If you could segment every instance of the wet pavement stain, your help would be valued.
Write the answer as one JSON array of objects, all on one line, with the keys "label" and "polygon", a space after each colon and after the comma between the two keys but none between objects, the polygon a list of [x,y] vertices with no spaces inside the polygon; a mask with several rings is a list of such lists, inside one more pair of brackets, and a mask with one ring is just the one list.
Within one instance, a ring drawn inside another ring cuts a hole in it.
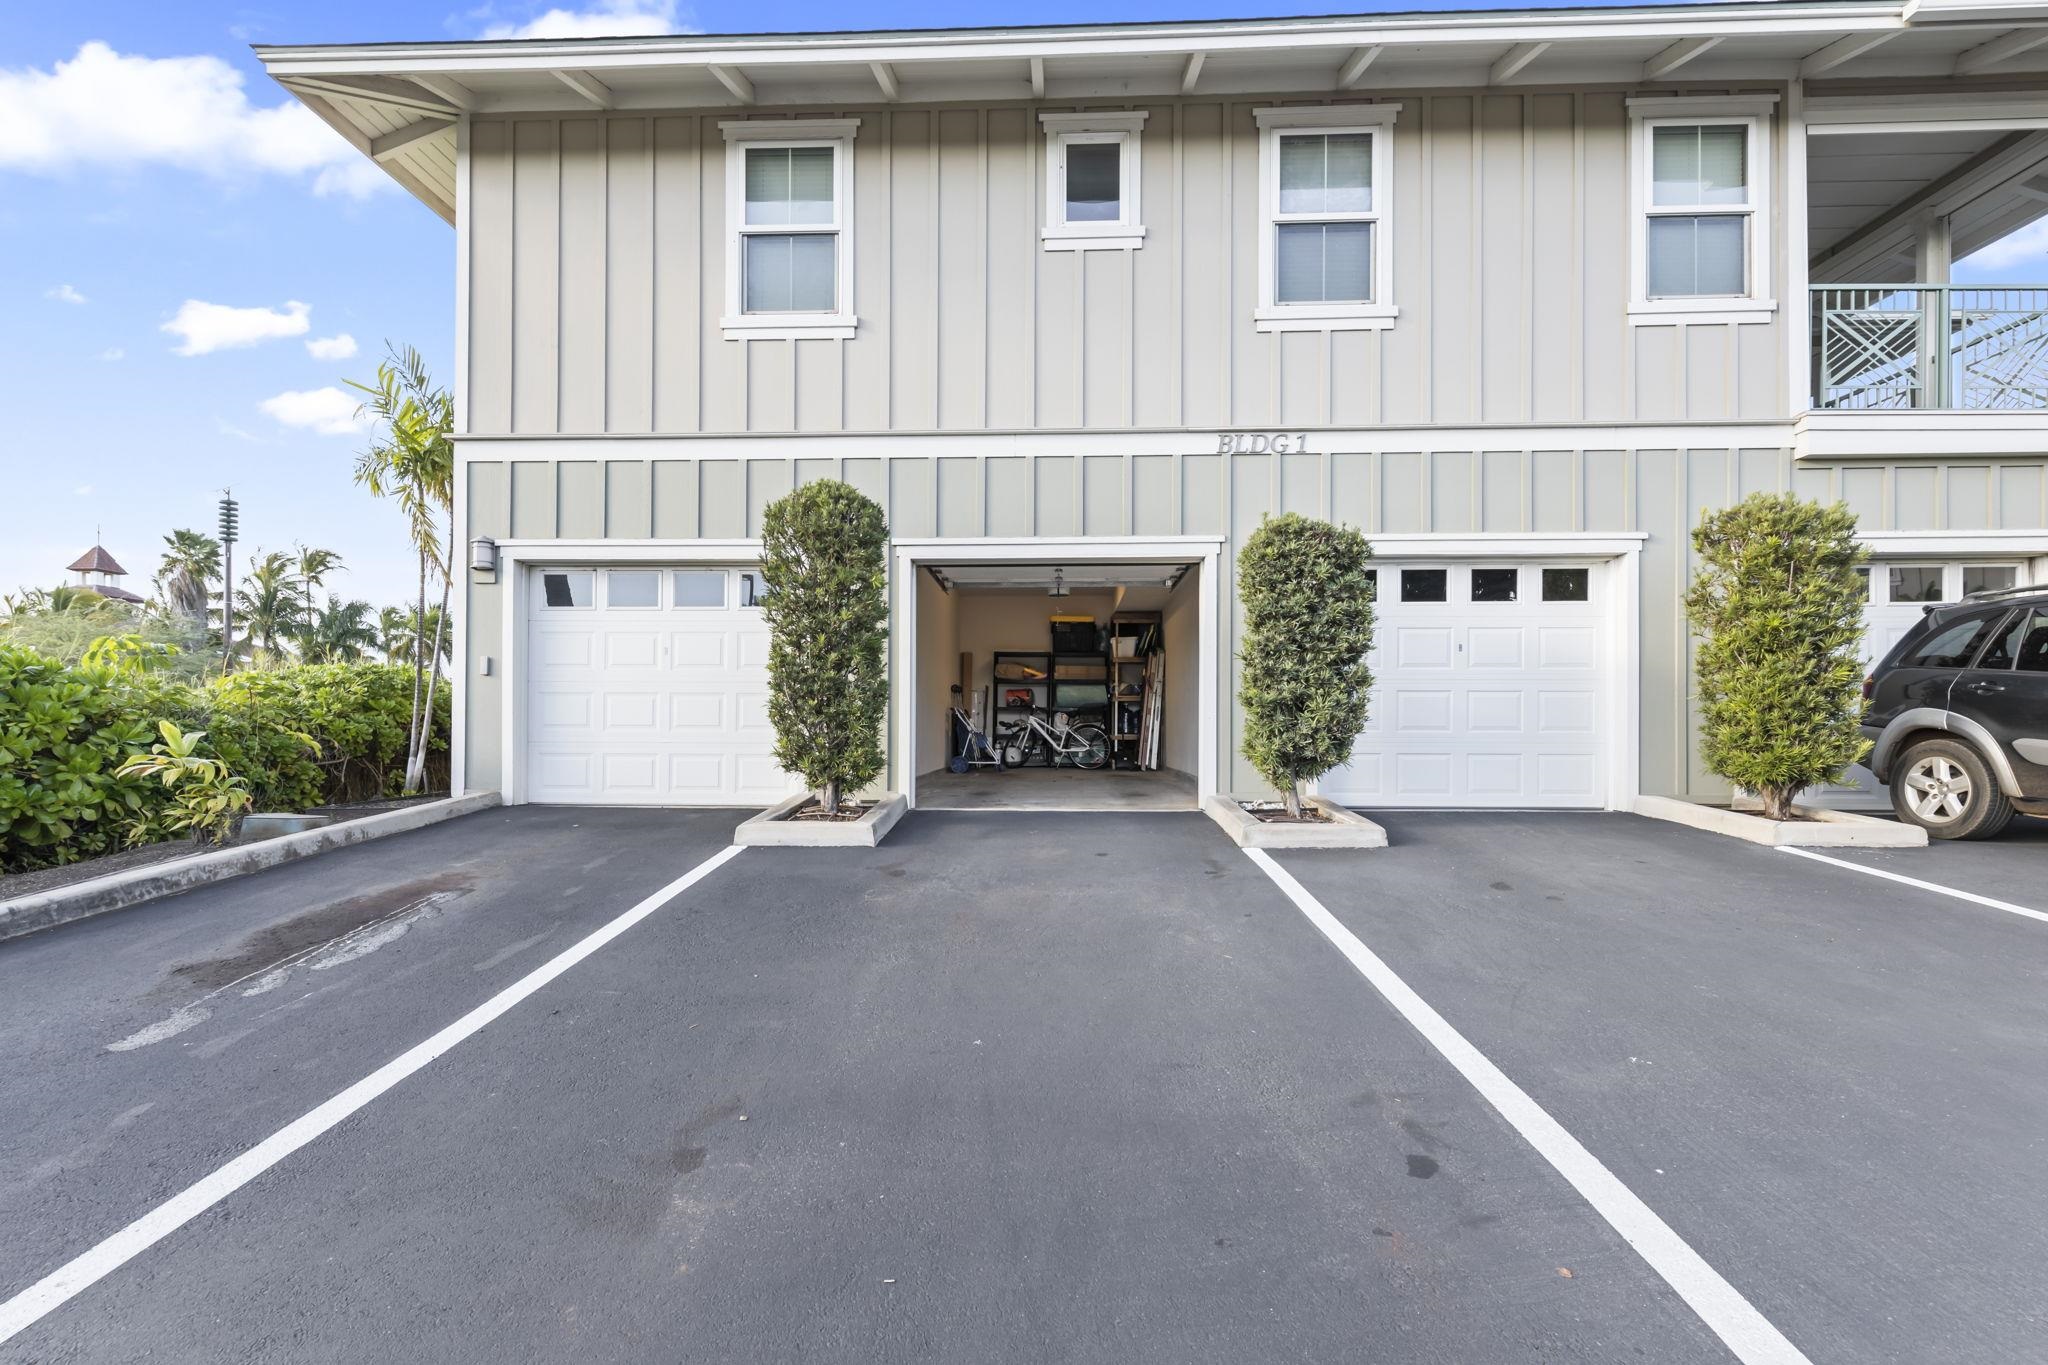
[{"label": "wet pavement stain", "polygon": [[1406,1158],[1407,1176],[1419,1179],[1429,1179],[1436,1175],[1440,1168],[1439,1163],[1429,1156],[1418,1154],[1408,1154]]},{"label": "wet pavement stain", "polygon": [[170,974],[183,984],[214,991],[282,960],[319,946],[371,923],[434,899],[446,900],[469,892],[475,879],[463,873],[445,872],[317,907],[261,930],[241,942],[230,954],[176,966]]}]

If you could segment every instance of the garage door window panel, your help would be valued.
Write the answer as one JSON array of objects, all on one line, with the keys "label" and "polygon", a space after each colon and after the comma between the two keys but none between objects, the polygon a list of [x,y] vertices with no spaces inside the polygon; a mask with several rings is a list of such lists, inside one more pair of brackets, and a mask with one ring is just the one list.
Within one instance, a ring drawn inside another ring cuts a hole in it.
[{"label": "garage door window panel", "polygon": [[1512,603],[1518,600],[1519,570],[1514,568],[1476,568],[1471,571],[1470,600],[1476,603]]},{"label": "garage door window panel", "polygon": [[588,608],[595,606],[594,587],[594,573],[587,571],[553,571],[542,574],[544,602],[548,608]]},{"label": "garage door window panel", "polygon": [[641,570],[629,571],[614,570],[606,573],[607,605],[613,608],[630,609],[656,609],[660,603],[660,576],[658,572]]},{"label": "garage door window panel", "polygon": [[672,573],[673,604],[676,609],[723,609],[726,605],[727,575],[725,571],[686,570]]},{"label": "garage door window panel", "polygon": [[1584,603],[1590,600],[1590,569],[1583,567],[1551,567],[1542,570],[1542,601],[1554,603]]},{"label": "garage door window panel", "polygon": [[1444,602],[1448,600],[1448,571],[1444,569],[1402,569],[1400,577],[1401,601],[1405,603],[1434,602]]}]

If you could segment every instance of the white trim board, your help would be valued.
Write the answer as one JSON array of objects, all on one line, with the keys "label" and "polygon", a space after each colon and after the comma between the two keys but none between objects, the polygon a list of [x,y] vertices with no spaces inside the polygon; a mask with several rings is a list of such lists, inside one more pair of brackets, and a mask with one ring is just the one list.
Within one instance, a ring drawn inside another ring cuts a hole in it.
[{"label": "white trim board", "polygon": [[981,561],[1051,563],[1085,560],[1090,563],[1200,562],[1197,672],[1201,682],[1197,706],[1197,798],[1219,791],[1222,664],[1221,562],[1225,539],[1217,536],[1130,537],[1124,536],[1027,538],[905,538],[891,546],[891,636],[889,658],[891,705],[888,748],[894,788],[916,809],[917,629],[915,572],[920,563]]}]

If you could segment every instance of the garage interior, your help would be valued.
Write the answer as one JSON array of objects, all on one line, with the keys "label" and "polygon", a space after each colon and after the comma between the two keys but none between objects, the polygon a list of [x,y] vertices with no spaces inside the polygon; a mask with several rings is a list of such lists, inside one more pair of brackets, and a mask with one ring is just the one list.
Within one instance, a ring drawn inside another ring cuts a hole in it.
[{"label": "garage interior", "polygon": [[[1197,808],[1200,563],[1175,561],[1088,563],[923,562],[917,566],[915,728],[918,807],[940,810],[1182,811]],[[1087,725],[1100,725],[1110,753],[1107,765],[1091,770],[1052,750]],[[958,703],[1001,755],[1029,751],[1023,766],[996,767],[990,754],[969,742],[952,712]],[[964,772],[952,770],[962,756],[977,761]],[[1031,733],[1033,716],[1045,729]]]}]

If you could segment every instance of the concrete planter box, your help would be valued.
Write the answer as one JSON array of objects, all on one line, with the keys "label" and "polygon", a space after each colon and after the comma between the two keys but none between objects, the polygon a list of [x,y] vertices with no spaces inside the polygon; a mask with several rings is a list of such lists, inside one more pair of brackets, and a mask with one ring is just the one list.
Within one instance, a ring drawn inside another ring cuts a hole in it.
[{"label": "concrete planter box", "polygon": [[872,847],[878,845],[907,809],[906,799],[898,794],[887,794],[855,821],[794,821],[791,816],[813,800],[813,793],[807,791],[791,797],[738,825],[733,843],[743,846],[787,847]]},{"label": "concrete planter box", "polygon": [[1329,817],[1329,821],[1303,824],[1263,822],[1229,797],[1210,795],[1203,798],[1203,809],[1239,847],[1270,849],[1373,849],[1387,847],[1387,835],[1381,826],[1323,797],[1310,796],[1306,803]]},{"label": "concrete planter box", "polygon": [[1915,825],[1802,804],[1793,807],[1807,819],[1794,822],[1777,822],[1753,813],[1656,796],[1637,796],[1633,807],[1635,813],[1770,846],[1822,848],[1893,848],[1924,847],[1929,843],[1926,831]]}]

